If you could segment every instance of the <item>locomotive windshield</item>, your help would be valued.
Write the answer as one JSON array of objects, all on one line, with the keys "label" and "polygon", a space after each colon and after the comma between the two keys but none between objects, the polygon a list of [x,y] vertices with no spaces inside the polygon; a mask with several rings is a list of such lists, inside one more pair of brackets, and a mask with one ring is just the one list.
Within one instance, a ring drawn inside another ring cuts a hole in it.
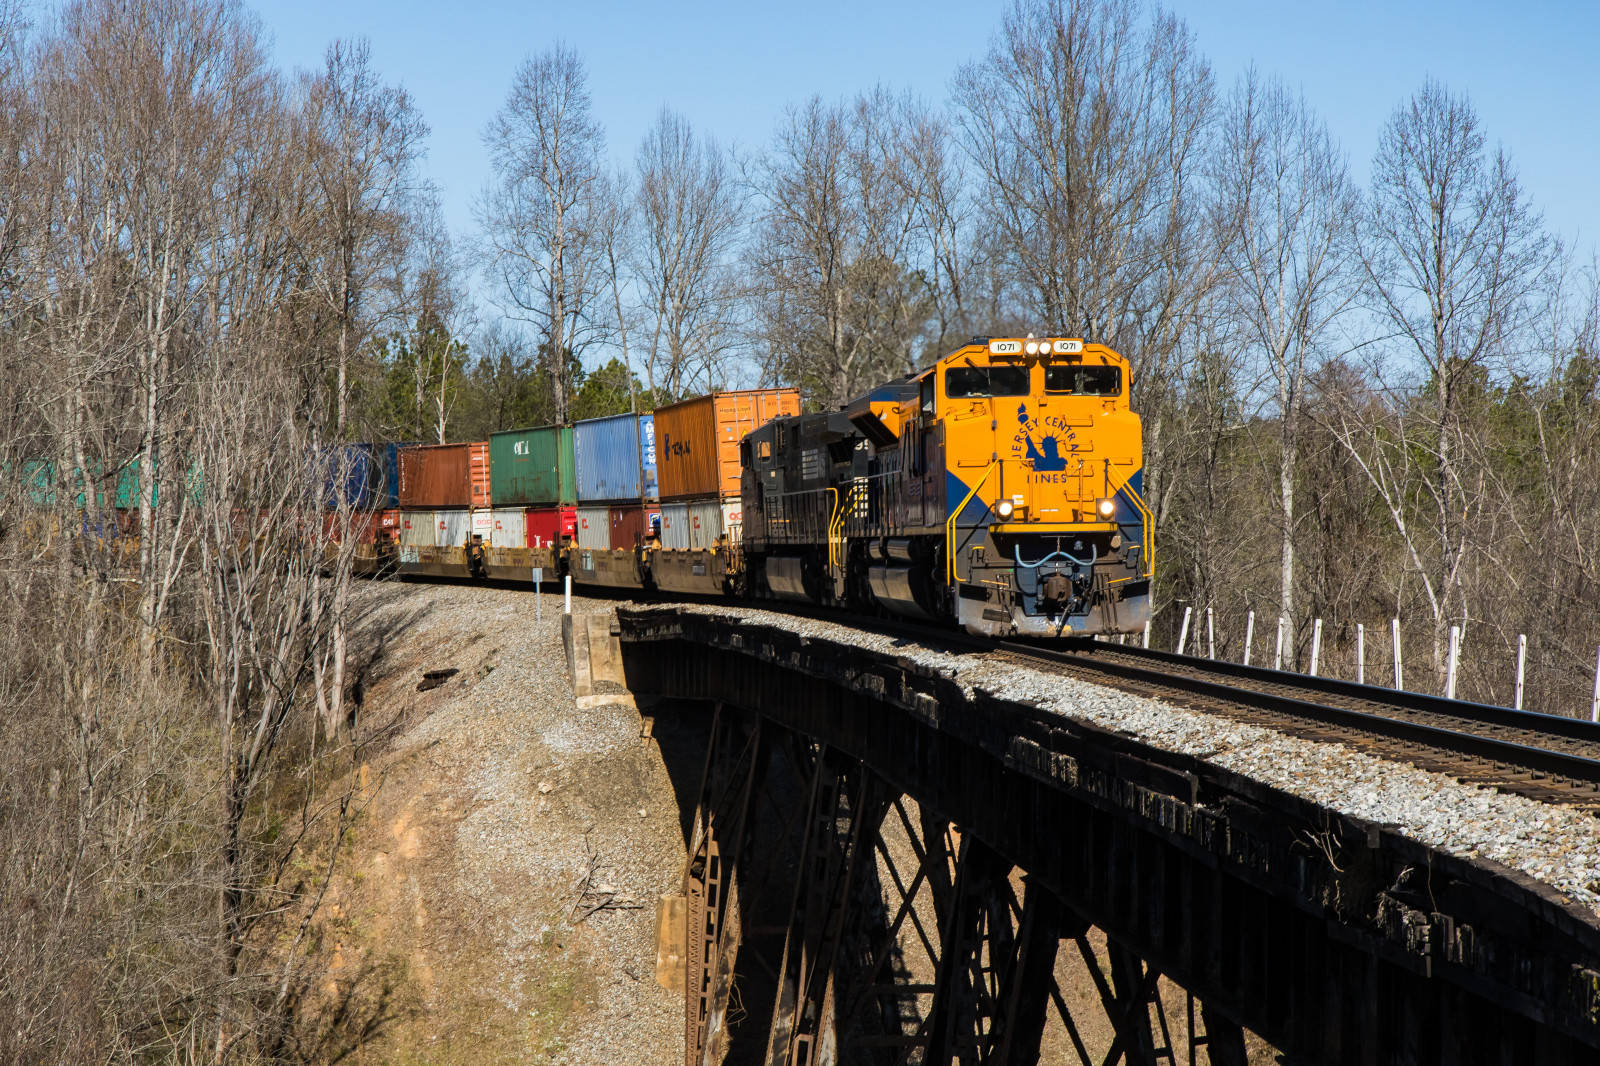
[{"label": "locomotive windshield", "polygon": [[1076,363],[1046,365],[1045,372],[1045,392],[1089,396],[1115,396],[1121,393],[1121,371],[1119,367]]},{"label": "locomotive windshield", "polygon": [[945,373],[945,383],[947,396],[952,399],[971,398],[984,398],[996,396],[1025,396],[1029,394],[1029,375],[1026,367],[998,366],[986,367],[951,367]]}]

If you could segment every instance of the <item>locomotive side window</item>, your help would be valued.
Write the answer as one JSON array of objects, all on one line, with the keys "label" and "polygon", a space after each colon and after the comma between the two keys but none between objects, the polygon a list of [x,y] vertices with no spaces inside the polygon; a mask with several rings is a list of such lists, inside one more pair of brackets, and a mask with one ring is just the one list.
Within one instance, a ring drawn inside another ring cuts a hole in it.
[{"label": "locomotive side window", "polygon": [[989,367],[951,367],[946,371],[945,382],[947,395],[952,399],[969,398],[986,398],[996,396],[1024,396],[1030,393],[1027,367],[993,366]]},{"label": "locomotive side window", "polygon": [[1115,366],[1091,365],[1069,363],[1063,364],[1047,365],[1045,369],[1045,392],[1089,396],[1115,396],[1121,393],[1121,369]]}]

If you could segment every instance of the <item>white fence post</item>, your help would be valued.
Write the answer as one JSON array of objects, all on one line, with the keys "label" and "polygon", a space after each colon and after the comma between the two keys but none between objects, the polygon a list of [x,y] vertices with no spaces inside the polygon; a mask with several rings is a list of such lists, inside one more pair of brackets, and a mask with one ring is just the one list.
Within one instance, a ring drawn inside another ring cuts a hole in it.
[{"label": "white fence post", "polygon": [[1151,621],[1147,619],[1143,629],[1143,647],[1148,650],[1149,647],[1151,625]]},{"label": "white fence post", "polygon": [[1445,697],[1449,699],[1456,699],[1457,670],[1460,646],[1460,626],[1452,625],[1450,631]]},{"label": "white fence post", "polygon": [[564,589],[564,613],[570,615],[571,611],[572,579],[570,573],[565,576]]},{"label": "white fence post", "polygon": [[1274,662],[1274,670],[1281,670],[1282,666],[1284,638],[1287,621],[1286,617],[1279,615]]},{"label": "white fence post", "polygon": [[1519,634],[1516,667],[1516,672],[1513,707],[1519,710],[1523,708],[1525,684],[1525,663],[1527,644],[1526,634]]},{"label": "white fence post", "polygon": [[1191,617],[1192,607],[1186,606],[1179,637],[1176,648],[1176,653],[1180,655],[1184,653],[1185,645]]},{"label": "white fence post", "polygon": [[1590,718],[1592,723],[1600,723],[1600,648],[1597,648],[1596,670]]},{"label": "white fence post", "polygon": [[1392,641],[1394,676],[1394,689],[1399,690],[1403,689],[1402,653],[1401,647],[1399,619],[1395,616],[1392,620]]},{"label": "white fence post", "polygon": [[1254,611],[1252,610],[1247,613],[1247,625],[1242,663],[1247,666],[1250,664],[1253,637],[1254,619]]},{"label": "white fence post", "polygon": [[1357,623],[1357,684],[1364,684],[1364,648],[1365,642],[1364,623]]},{"label": "white fence post", "polygon": [[1215,660],[1215,642],[1213,618],[1213,609],[1209,605],[1206,610],[1207,627],[1208,635],[1208,658]]},{"label": "white fence post", "polygon": [[1318,676],[1318,672],[1323,623],[1321,618],[1315,619],[1310,664],[1310,676]]}]

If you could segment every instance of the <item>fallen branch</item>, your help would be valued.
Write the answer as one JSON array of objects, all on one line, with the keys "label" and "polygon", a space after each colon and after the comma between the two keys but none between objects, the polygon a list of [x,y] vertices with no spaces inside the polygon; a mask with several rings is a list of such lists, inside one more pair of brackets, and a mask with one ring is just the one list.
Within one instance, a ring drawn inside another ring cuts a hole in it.
[{"label": "fallen branch", "polygon": [[614,885],[603,881],[596,882],[597,875],[604,867],[599,852],[588,843],[586,836],[586,849],[588,853],[585,870],[575,881],[576,895],[569,911],[569,917],[576,923],[581,923],[600,911],[630,910],[641,909],[643,905],[630,896],[619,894]]}]

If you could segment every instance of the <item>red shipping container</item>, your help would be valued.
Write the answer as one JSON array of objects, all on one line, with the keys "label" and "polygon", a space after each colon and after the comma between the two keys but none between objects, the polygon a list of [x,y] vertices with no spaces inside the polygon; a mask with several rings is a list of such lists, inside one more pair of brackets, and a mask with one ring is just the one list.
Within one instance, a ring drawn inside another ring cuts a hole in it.
[{"label": "red shipping container", "polygon": [[[355,511],[349,515],[351,542],[361,544],[370,544],[375,542],[378,524],[372,512]],[[337,512],[326,513],[324,524],[324,536],[330,542],[340,542],[341,538],[340,518]]]},{"label": "red shipping container", "polygon": [[402,509],[459,509],[489,507],[490,494],[488,442],[415,446],[400,449],[398,499]]},{"label": "red shipping container", "polygon": [[577,508],[570,506],[558,507],[530,508],[527,512],[527,527],[528,547],[541,547],[560,546],[564,540],[569,541],[575,537],[577,528]]},{"label": "red shipping container", "polygon": [[610,508],[610,545],[612,549],[632,550],[639,545],[648,534],[650,527],[650,510],[637,505]]}]

